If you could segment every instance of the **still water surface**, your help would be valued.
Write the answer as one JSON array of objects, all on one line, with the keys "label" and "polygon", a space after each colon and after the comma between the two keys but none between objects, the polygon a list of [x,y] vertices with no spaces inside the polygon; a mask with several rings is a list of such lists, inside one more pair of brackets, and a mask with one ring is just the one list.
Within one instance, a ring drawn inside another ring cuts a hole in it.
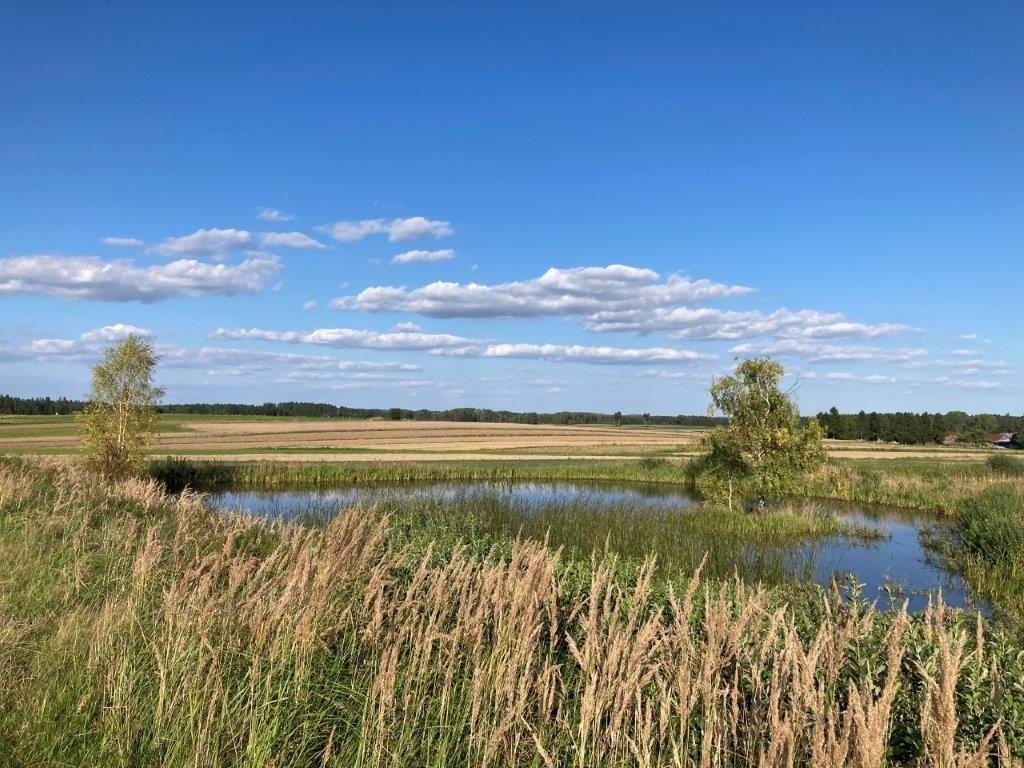
[{"label": "still water surface", "polygon": [[[471,499],[486,499],[490,508],[503,505],[521,515],[524,509],[542,521],[568,507],[601,511],[643,510],[645,514],[673,514],[694,508],[696,501],[675,487],[655,484],[593,484],[558,482],[501,482],[417,484],[380,487],[355,486],[331,489],[252,491],[227,491],[210,495],[208,503],[222,508],[245,510],[258,516],[326,518],[340,509],[385,505],[401,513],[402,506],[425,502],[453,505]],[[942,524],[942,520],[926,513],[880,508],[849,507],[822,501],[820,511],[882,532],[883,538],[869,542],[844,536],[790,546],[785,559],[795,574],[809,575],[818,583],[827,584],[834,578],[846,578],[864,585],[862,594],[885,608],[896,593],[909,601],[910,610],[921,610],[931,593],[941,589],[947,604],[963,608],[970,604],[970,593],[958,577],[942,569],[928,554],[922,534]]]}]

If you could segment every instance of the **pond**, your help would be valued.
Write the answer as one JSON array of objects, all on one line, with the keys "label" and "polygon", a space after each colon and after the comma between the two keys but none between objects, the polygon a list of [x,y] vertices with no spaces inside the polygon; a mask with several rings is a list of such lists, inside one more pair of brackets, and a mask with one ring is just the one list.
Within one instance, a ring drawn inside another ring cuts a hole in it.
[{"label": "pond", "polygon": [[686,576],[703,561],[706,574],[723,579],[737,573],[746,580],[777,584],[811,581],[828,585],[834,578],[847,590],[859,583],[862,595],[886,608],[896,599],[907,600],[911,610],[923,609],[929,594],[941,589],[947,604],[958,607],[979,606],[963,583],[928,556],[927,533],[944,522],[932,515],[903,510],[841,506],[833,502],[816,503],[813,511],[777,512],[764,516],[703,510],[680,488],[662,484],[620,484],[560,482],[414,484],[382,487],[357,486],[312,490],[226,491],[209,495],[209,505],[264,516],[325,520],[343,508],[375,507],[390,514],[393,527],[410,535],[466,541],[483,549],[518,536],[548,541],[550,546],[563,548],[569,558],[588,560],[592,552],[606,547],[627,562],[637,562],[654,553],[663,572]]}]

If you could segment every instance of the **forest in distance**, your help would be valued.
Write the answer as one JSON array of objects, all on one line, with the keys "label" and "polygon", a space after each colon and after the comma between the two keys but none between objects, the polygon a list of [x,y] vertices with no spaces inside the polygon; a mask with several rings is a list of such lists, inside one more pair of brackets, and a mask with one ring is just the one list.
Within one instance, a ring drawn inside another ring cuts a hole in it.
[{"label": "forest in distance", "polygon": [[[167,414],[227,416],[306,417],[466,422],[534,424],[549,425],[629,425],[712,427],[725,423],[722,417],[702,415],[667,415],[562,411],[549,413],[508,411],[466,407],[442,410],[391,408],[355,408],[324,403],[286,401],[257,404],[227,403],[187,403],[158,405],[157,412]],[[816,416],[827,437],[833,439],[899,443],[908,445],[941,443],[949,432],[956,433],[958,442],[984,444],[988,433],[1002,432],[1020,435],[1024,430],[1024,417],[1007,414],[969,414],[960,410],[945,413],[877,412],[840,413],[835,407]],[[85,407],[85,401],[64,398],[34,397],[25,398],[0,394],[0,415],[39,416],[77,414]]]}]

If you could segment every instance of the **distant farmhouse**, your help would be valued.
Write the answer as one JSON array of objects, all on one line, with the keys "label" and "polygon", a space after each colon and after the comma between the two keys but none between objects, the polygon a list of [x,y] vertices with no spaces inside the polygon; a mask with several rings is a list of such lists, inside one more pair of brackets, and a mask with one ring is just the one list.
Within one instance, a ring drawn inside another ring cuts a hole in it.
[{"label": "distant farmhouse", "polygon": [[1014,440],[1014,433],[1001,432],[999,433],[990,433],[986,434],[986,439],[993,445],[997,447],[1009,448],[1013,446]]},{"label": "distant farmhouse", "polygon": [[[1014,433],[1006,432],[997,432],[995,433],[986,433],[985,438],[990,446],[1002,448],[1013,448],[1015,445],[1014,439],[1015,437]],[[943,440],[944,445],[955,445],[958,443],[957,434],[955,431],[947,431]]]}]

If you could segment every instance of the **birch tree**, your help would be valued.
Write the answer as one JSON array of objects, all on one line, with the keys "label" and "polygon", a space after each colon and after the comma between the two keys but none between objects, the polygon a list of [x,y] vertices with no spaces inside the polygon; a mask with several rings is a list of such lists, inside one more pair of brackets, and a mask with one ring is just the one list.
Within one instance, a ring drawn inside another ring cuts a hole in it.
[{"label": "birch tree", "polygon": [[710,386],[711,403],[710,415],[723,414],[729,419],[728,425],[709,431],[703,439],[707,453],[699,460],[696,471],[697,488],[706,499],[726,504],[731,508],[742,499],[758,496],[777,498],[793,491],[806,473],[816,470],[824,463],[823,430],[813,417],[801,428],[797,406],[778,384],[785,372],[782,365],[768,358],[758,358],[742,361],[731,375],[715,379]]},{"label": "birch tree", "polygon": [[125,340],[109,346],[105,351],[103,361],[92,368],[92,391],[90,401],[83,412],[83,460],[86,466],[111,477],[120,478],[140,474],[144,465],[146,449],[151,442],[155,426],[156,406],[165,391],[153,384],[153,374],[159,361],[152,342],[133,334]]}]

